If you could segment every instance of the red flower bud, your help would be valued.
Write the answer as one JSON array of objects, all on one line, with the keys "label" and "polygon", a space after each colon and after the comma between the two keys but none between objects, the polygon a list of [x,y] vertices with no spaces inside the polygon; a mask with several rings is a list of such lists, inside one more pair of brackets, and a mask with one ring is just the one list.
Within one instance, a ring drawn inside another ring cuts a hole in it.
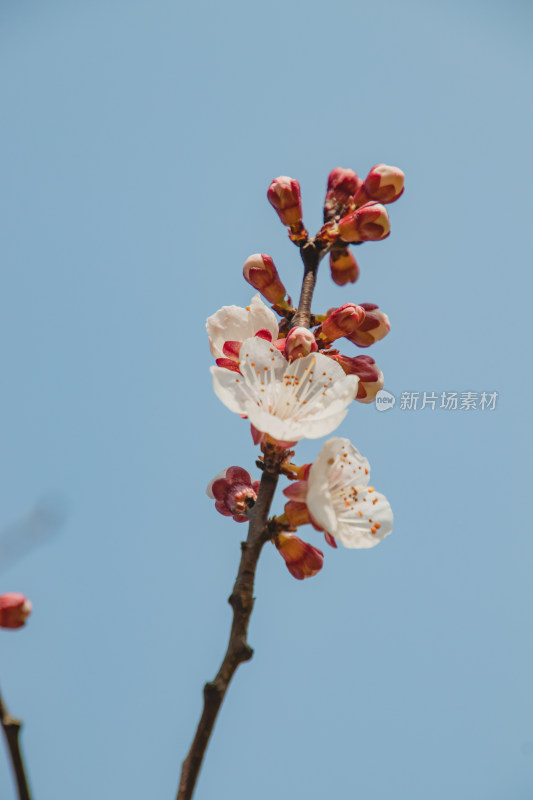
[{"label": "red flower bud", "polygon": [[243,273],[245,280],[261,293],[272,304],[282,303],[286,294],[286,290],[279,277],[277,270],[271,257],[264,254],[253,254],[246,261],[243,268]]},{"label": "red flower bud", "polygon": [[387,237],[390,233],[390,222],[387,211],[384,206],[376,202],[372,202],[364,205],[359,208],[339,221],[338,226],[340,236],[344,241],[353,243],[357,242],[381,240]]},{"label": "red flower bud", "polygon": [[321,325],[318,334],[321,338],[331,342],[343,336],[350,337],[360,327],[364,320],[365,316],[365,312],[363,308],[353,303],[347,303],[332,312]]},{"label": "red flower bud", "polygon": [[368,303],[362,303],[361,306],[365,311],[365,317],[359,328],[347,338],[360,347],[367,347],[385,337],[390,330],[390,323],[386,314],[380,310],[376,304]]},{"label": "red flower bud", "polygon": [[298,181],[286,176],[280,176],[272,181],[267,192],[267,198],[277,212],[280,219],[283,224],[290,227],[302,222],[302,211],[300,186]]},{"label": "red flower bud", "polygon": [[353,374],[358,375],[359,379],[358,389],[356,398],[359,402],[368,403],[373,402],[378,391],[382,389],[384,385],[384,379],[383,374],[372,357],[365,355],[350,357],[338,354],[331,357],[338,362],[346,374]]},{"label": "red flower bud", "polygon": [[342,286],[348,283],[353,283],[358,279],[360,272],[357,262],[351,251],[347,247],[340,250],[335,250],[330,253],[330,261],[331,275],[334,282],[338,285]]},{"label": "red flower bud", "polygon": [[276,547],[284,559],[289,571],[296,579],[301,580],[316,574],[322,569],[324,557],[322,551],[303,541],[298,537],[293,534],[287,533],[279,533],[274,542]]},{"label": "red flower bud", "polygon": [[285,341],[284,355],[290,362],[297,358],[306,356],[313,352],[317,351],[318,347],[313,333],[309,329],[298,326],[290,330]]},{"label": "red flower bud", "polygon": [[342,213],[343,208],[351,200],[363,183],[357,174],[352,169],[344,169],[339,167],[332,170],[328,178],[327,192],[324,205],[325,217],[326,219]]},{"label": "red flower bud", "polygon": [[224,516],[232,516],[236,522],[249,522],[247,512],[255,503],[259,486],[259,481],[252,481],[248,472],[239,466],[233,466],[228,468],[214,478],[208,486],[206,491],[209,497],[215,500],[215,509]]},{"label": "red flower bud", "polygon": [[7,629],[16,629],[24,626],[28,617],[32,610],[32,605],[29,599],[21,593],[11,592],[0,596],[0,627]]},{"label": "red flower bud", "polygon": [[391,203],[397,200],[404,192],[404,185],[405,175],[399,168],[382,164],[378,164],[369,171],[364,183],[364,190],[368,198],[383,203]]}]

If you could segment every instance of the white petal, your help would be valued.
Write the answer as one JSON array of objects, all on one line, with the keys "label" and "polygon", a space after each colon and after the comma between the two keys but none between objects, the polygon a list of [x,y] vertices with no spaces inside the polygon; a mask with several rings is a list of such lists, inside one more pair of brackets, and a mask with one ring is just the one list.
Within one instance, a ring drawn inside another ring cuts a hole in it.
[{"label": "white petal", "polygon": [[338,514],[337,521],[337,531],[334,535],[346,548],[370,548],[374,546],[391,533],[393,525],[393,516],[391,508],[385,496],[377,492],[370,487],[360,487],[357,492],[356,501],[344,511]]},{"label": "white petal", "polygon": [[226,475],[228,468],[226,468],[220,472],[211,480],[206,488],[206,495],[212,499],[215,499],[212,491],[212,487],[215,481],[226,477]]},{"label": "white petal", "polygon": [[221,367],[213,366],[210,368],[213,378],[213,388],[216,395],[226,406],[229,410],[239,414],[247,414],[251,395],[250,390],[247,386],[243,378],[240,374]]},{"label": "white petal", "polygon": [[223,357],[223,346],[226,341],[242,341],[253,336],[261,329],[268,329],[275,340],[278,335],[278,325],[275,315],[262,301],[258,293],[252,299],[250,305],[245,308],[237,306],[225,306],[207,319],[206,326],[212,355],[216,358]]}]

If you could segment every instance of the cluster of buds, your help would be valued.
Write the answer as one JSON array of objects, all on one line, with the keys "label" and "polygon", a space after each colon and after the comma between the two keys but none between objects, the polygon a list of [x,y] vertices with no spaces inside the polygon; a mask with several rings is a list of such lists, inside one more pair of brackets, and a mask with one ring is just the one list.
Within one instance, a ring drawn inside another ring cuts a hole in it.
[{"label": "cluster of buds", "polygon": [[0,596],[0,628],[9,629],[17,629],[23,627],[32,610],[32,605],[29,599],[23,594],[14,592],[10,592]]},{"label": "cluster of buds", "polygon": [[[291,574],[300,581],[321,571],[325,554],[295,534],[301,526],[310,524],[324,535],[326,542],[333,547],[371,548],[392,531],[392,513],[387,500],[369,485],[369,463],[347,439],[329,439],[313,463],[298,466],[292,462],[293,448],[301,438],[317,438],[331,433],[343,420],[352,401],[370,405],[384,385],[383,373],[371,356],[341,353],[338,344],[346,340],[353,346],[364,349],[384,338],[391,329],[387,315],[373,302],[347,302],[320,315],[303,312],[302,298],[297,313],[271,256],[258,253],[247,258],[243,268],[244,279],[272,306],[268,308],[257,294],[246,308],[226,305],[206,321],[215,366],[211,368],[215,393],[229,409],[249,421],[254,444],[262,447],[258,467],[269,470],[272,465],[292,482],[284,491],[287,497],[283,514],[268,521],[268,534]],[[349,245],[385,239],[391,232],[386,205],[398,199],[404,191],[404,174],[397,168],[378,163],[363,180],[352,170],[338,167],[330,172],[324,206],[324,225],[312,240],[303,223],[300,184],[284,175],[272,181],[266,194],[293,242],[302,249],[302,258],[308,268],[305,253],[313,251],[316,265],[329,252],[332,280],[340,286],[357,281],[360,269]],[[238,522],[247,521],[261,485],[244,468],[232,466],[215,477],[207,490],[218,512]]]}]

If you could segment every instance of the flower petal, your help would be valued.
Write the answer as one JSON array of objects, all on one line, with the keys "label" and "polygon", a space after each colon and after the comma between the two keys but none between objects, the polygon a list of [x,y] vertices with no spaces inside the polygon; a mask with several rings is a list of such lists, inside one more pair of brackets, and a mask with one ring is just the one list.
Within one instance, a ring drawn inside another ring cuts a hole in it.
[{"label": "flower petal", "polygon": [[278,324],[274,314],[262,301],[258,293],[252,299],[250,305],[245,308],[233,305],[223,307],[207,319],[206,326],[210,342],[210,349],[213,356],[217,358],[223,357],[223,346],[226,341],[232,341],[241,342],[248,338],[253,336],[259,331],[271,333],[273,340],[278,337]]}]

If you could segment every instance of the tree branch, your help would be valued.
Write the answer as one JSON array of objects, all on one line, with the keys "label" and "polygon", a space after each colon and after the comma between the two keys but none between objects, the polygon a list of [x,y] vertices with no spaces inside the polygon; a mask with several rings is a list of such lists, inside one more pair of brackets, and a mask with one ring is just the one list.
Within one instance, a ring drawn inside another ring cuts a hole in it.
[{"label": "tree branch", "polygon": [[328,248],[324,249],[324,244],[315,239],[310,241],[300,249],[300,253],[304,266],[304,273],[299,303],[297,311],[292,320],[291,327],[300,326],[310,328],[311,308],[311,304],[317,276],[318,267],[320,262],[326,253]]},{"label": "tree branch", "polygon": [[21,721],[13,718],[9,713],[0,694],[0,718],[3,730],[5,735],[14,776],[19,800],[31,800],[31,795],[26,775],[22,753],[19,740],[19,735],[22,725]]},{"label": "tree branch", "polygon": [[240,663],[252,659],[253,651],[247,641],[247,630],[254,603],[253,593],[255,574],[261,550],[270,537],[267,526],[269,512],[278,480],[280,462],[269,460],[265,453],[265,465],[256,502],[250,513],[251,518],[246,542],[241,543],[242,554],[237,576],[229,602],[233,610],[233,618],[227,651],[215,679],[204,686],[204,706],[195,736],[188,754],[183,763],[177,800],[188,800],[192,797],[207,746],[219,711],[232,678]]}]

